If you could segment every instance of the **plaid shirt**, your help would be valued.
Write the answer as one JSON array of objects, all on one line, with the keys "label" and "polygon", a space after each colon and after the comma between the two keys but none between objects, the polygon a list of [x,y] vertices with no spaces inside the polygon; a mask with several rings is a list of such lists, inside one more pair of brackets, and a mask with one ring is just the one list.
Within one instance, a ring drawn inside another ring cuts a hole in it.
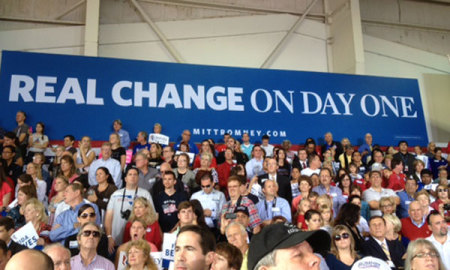
[{"label": "plaid shirt", "polygon": [[[247,207],[250,216],[249,217],[250,221],[248,226],[252,229],[261,224],[261,220],[259,216],[258,211],[254,204],[251,200],[246,197],[241,197],[241,199],[240,206],[244,206]],[[221,215],[229,213],[234,213],[235,207],[236,209],[236,204],[232,205],[231,200],[224,204],[221,211]]]}]

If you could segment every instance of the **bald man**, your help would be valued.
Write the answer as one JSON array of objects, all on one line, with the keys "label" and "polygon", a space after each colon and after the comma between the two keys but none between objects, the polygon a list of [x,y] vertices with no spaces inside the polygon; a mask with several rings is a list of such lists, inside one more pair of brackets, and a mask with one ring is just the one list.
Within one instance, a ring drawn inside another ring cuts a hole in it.
[{"label": "bald man", "polygon": [[40,251],[36,250],[28,249],[29,250],[24,250],[16,254],[10,259],[5,268],[5,270],[29,270],[31,265],[34,270],[54,270],[53,260],[46,254]]},{"label": "bald man", "polygon": [[70,270],[71,268],[70,262],[71,256],[70,250],[66,248],[62,245],[60,243],[57,243],[46,246],[43,251],[46,254],[52,259],[54,267],[55,270]]}]

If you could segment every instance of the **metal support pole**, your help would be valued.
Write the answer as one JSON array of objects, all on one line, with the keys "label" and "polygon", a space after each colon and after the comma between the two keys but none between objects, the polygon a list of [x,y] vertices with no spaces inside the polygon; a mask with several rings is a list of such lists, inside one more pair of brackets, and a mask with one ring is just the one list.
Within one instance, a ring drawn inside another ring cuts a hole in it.
[{"label": "metal support pole", "polygon": [[286,35],[283,38],[277,45],[270,54],[261,66],[260,68],[266,68],[273,57],[278,51],[285,43],[298,26],[303,22],[307,15],[311,10],[314,5],[319,1],[317,0],[313,0],[307,8],[303,14],[295,23],[290,29]]},{"label": "metal support pole", "polygon": [[55,20],[60,18],[74,10],[80,6],[84,3],[86,2],[86,0],[82,0],[78,2],[62,13],[55,17],[54,18]]},{"label": "metal support pole", "polygon": [[180,54],[177,51],[170,43],[165,36],[160,30],[157,26],[150,18],[143,9],[139,3],[135,0],[130,0],[131,2],[139,12],[143,18],[147,23],[150,26],[160,39],[168,51],[176,61],[176,62],[180,63],[184,63],[184,61]]}]

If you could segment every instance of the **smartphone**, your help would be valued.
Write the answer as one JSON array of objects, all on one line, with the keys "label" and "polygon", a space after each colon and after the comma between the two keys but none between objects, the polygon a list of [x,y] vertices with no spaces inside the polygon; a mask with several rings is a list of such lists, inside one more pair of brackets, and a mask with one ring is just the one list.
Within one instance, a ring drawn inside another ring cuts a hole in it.
[{"label": "smartphone", "polygon": [[226,215],[225,213],[225,218],[228,219],[236,219],[237,216],[236,213],[227,213]]}]

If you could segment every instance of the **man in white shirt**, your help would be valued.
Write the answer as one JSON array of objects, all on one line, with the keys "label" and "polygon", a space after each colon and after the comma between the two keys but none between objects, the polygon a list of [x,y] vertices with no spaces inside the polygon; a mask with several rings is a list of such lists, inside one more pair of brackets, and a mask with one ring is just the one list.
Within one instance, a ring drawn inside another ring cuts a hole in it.
[{"label": "man in white shirt", "polygon": [[305,175],[310,177],[313,174],[320,174],[321,162],[320,158],[317,154],[313,153],[311,154],[310,154],[308,158],[309,162],[309,167],[305,169],[301,170],[301,175]]},{"label": "man in white shirt", "polygon": [[221,192],[215,189],[214,188],[214,183],[211,177],[211,174],[205,174],[201,179],[201,190],[191,195],[191,200],[196,199],[200,202],[204,210],[205,220],[206,224],[211,228],[217,228],[218,220],[220,217],[220,212],[224,203],[226,202],[225,195]]},{"label": "man in white shirt", "polygon": [[446,269],[450,269],[450,233],[448,230],[447,224],[444,218],[438,211],[433,211],[428,215],[427,220],[428,226],[432,232],[432,235],[425,239],[430,241],[435,246],[439,253],[443,263],[444,263]]},{"label": "man in white shirt", "polygon": [[96,178],[96,172],[99,167],[107,167],[114,180],[115,185],[119,188],[123,187],[122,186],[122,178],[121,180],[122,175],[121,166],[120,162],[110,157],[112,153],[111,147],[111,143],[107,142],[102,144],[101,150],[102,158],[94,161],[91,165],[89,169],[89,183],[92,187],[98,184]]},{"label": "man in white shirt", "polygon": [[363,192],[363,199],[368,203],[371,210],[370,216],[381,216],[382,212],[380,211],[380,207],[379,200],[383,197],[394,197],[394,202],[395,200],[396,205],[400,204],[400,199],[392,189],[384,189],[381,185],[382,181],[382,177],[380,171],[371,171],[369,175],[370,183],[371,183],[371,187]]}]

